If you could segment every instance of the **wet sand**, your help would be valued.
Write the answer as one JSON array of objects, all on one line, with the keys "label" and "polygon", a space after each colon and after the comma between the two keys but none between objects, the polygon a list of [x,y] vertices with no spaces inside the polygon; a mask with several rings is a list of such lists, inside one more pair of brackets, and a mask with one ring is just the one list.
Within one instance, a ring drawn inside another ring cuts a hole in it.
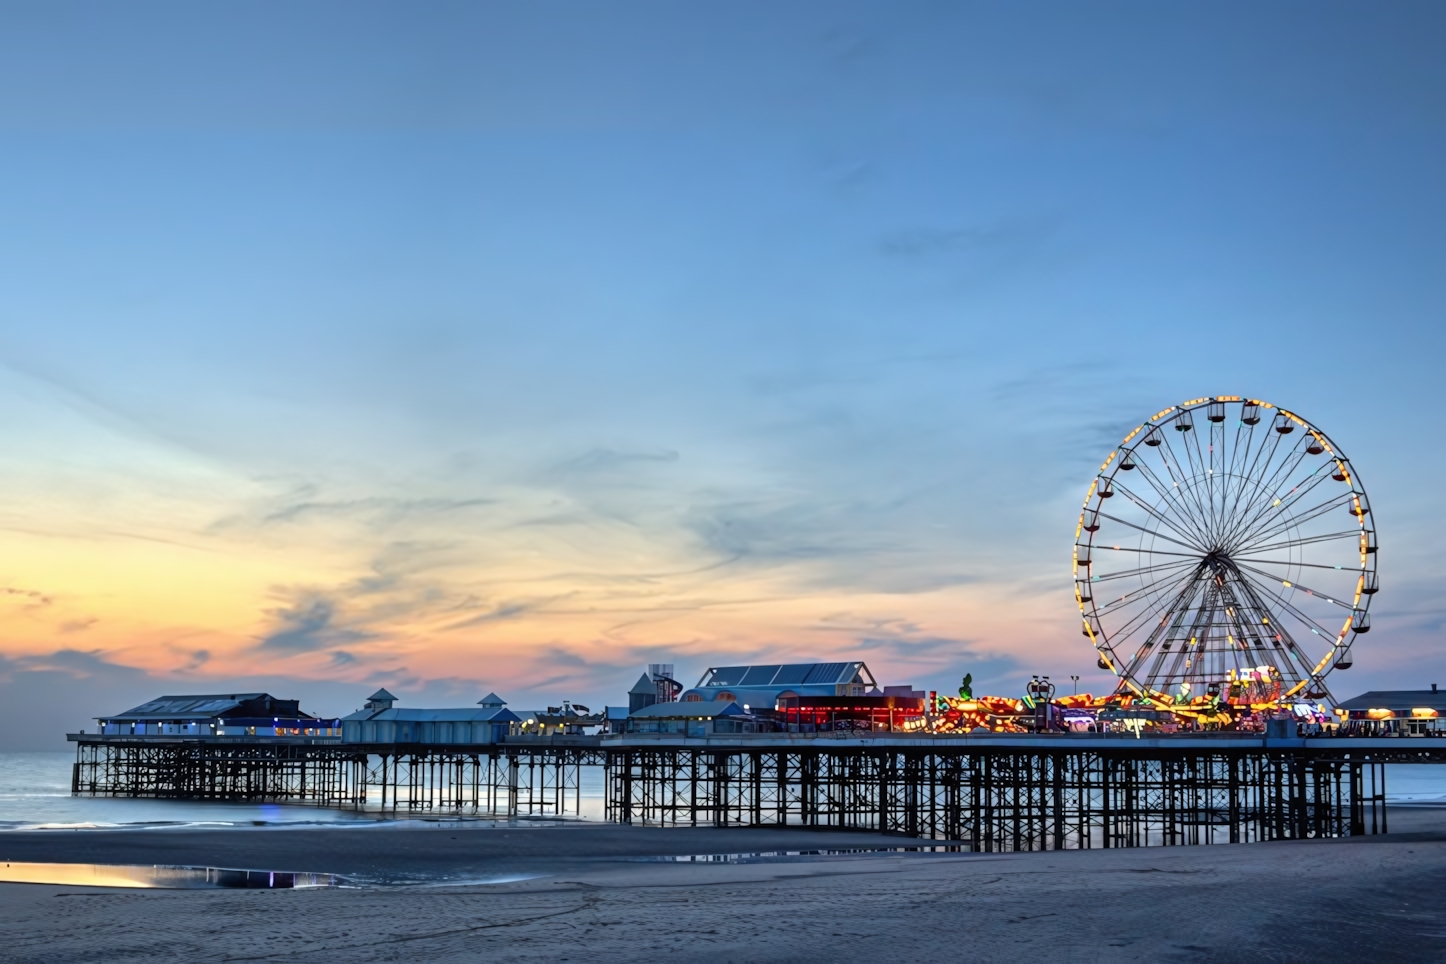
[{"label": "wet sand", "polygon": [[1390,836],[1245,845],[996,855],[883,853],[741,863],[669,863],[631,859],[669,855],[908,845],[916,841],[875,835],[736,830],[665,830],[611,827],[508,830],[402,830],[190,831],[4,835],[0,855],[17,860],[211,864],[356,874],[487,876],[529,872],[547,875],[503,884],[304,891],[120,891],[36,885],[0,884],[0,960],[17,961],[637,961],[660,957],[702,962],[947,960],[951,961],[1446,961],[1446,810],[1392,808]]},{"label": "wet sand", "polygon": [[649,828],[586,824],[563,828],[535,827],[480,829],[446,826],[433,828],[184,830],[39,832],[0,834],[0,860],[187,865],[329,873],[371,881],[470,879],[511,875],[581,872],[608,860],[765,851],[910,847],[933,843],[904,837],[854,833],[735,829]]}]

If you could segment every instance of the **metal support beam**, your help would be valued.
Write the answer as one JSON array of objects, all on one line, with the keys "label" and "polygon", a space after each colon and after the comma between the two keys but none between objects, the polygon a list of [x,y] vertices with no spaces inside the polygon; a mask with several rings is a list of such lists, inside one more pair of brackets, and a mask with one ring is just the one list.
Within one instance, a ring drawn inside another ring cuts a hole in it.
[{"label": "metal support beam", "polygon": [[387,812],[559,816],[582,810],[582,767],[604,768],[606,819],[625,824],[707,826],[782,826],[882,832],[958,843],[978,852],[1193,844],[1356,835],[1386,831],[1384,763],[1379,755],[1308,749],[1154,747],[817,745],[685,745],[642,747],[531,745],[462,746],[252,743],[136,740],[79,741],[71,788],[77,794],[229,801],[278,801]]}]

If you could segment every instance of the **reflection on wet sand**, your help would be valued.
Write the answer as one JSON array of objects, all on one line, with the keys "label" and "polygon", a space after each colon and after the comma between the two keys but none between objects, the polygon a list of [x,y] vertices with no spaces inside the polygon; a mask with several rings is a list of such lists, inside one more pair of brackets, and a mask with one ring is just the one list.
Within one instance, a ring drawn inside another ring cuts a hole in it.
[{"label": "reflection on wet sand", "polygon": [[331,874],[201,867],[22,862],[10,861],[0,867],[0,882],[119,888],[162,889],[283,889],[333,887],[345,885],[343,878]]}]

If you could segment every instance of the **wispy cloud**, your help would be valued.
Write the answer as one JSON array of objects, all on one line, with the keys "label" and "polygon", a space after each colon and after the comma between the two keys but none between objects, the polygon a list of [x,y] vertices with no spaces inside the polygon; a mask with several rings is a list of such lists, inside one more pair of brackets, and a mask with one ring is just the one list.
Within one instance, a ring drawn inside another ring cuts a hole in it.
[{"label": "wispy cloud", "polygon": [[283,505],[270,511],[261,518],[262,524],[287,523],[300,521],[308,517],[339,518],[359,518],[374,526],[390,526],[419,515],[448,515],[495,504],[495,500],[488,498],[435,498],[413,499],[373,497],[340,501],[298,501]]},{"label": "wispy cloud", "polygon": [[269,610],[267,614],[273,622],[271,630],[260,639],[258,649],[284,653],[302,653],[361,641],[371,637],[367,632],[337,625],[337,606],[334,600],[317,594],[306,594],[290,605]]},{"label": "wispy cloud", "polygon": [[648,451],[621,451],[605,448],[595,448],[581,455],[557,462],[540,473],[540,479],[595,482],[601,477],[630,476],[639,466],[664,465],[679,462],[680,455],[676,450]]},{"label": "wispy cloud", "polygon": [[49,606],[53,600],[49,595],[34,590],[12,587],[0,587],[0,595],[19,601],[32,606]]}]

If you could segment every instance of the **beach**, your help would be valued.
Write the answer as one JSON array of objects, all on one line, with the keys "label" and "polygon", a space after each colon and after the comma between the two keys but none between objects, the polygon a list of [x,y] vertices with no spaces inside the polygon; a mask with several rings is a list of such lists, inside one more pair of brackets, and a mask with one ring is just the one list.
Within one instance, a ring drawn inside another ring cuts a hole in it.
[{"label": "beach", "polygon": [[[409,829],[183,830],[12,834],[3,841],[6,860],[170,863],[333,872],[373,881],[357,888],[259,891],[114,890],[69,886],[0,884],[0,959],[16,962],[96,961],[634,961],[660,957],[701,962],[948,960],[977,961],[1421,961],[1446,959],[1446,915],[1439,895],[1446,882],[1446,809],[1396,807],[1389,836],[1239,845],[1004,854],[856,850],[927,845],[932,842],[875,835],[772,830],[659,829],[603,826],[501,829]],[[787,857],[791,850],[836,852]]]}]

